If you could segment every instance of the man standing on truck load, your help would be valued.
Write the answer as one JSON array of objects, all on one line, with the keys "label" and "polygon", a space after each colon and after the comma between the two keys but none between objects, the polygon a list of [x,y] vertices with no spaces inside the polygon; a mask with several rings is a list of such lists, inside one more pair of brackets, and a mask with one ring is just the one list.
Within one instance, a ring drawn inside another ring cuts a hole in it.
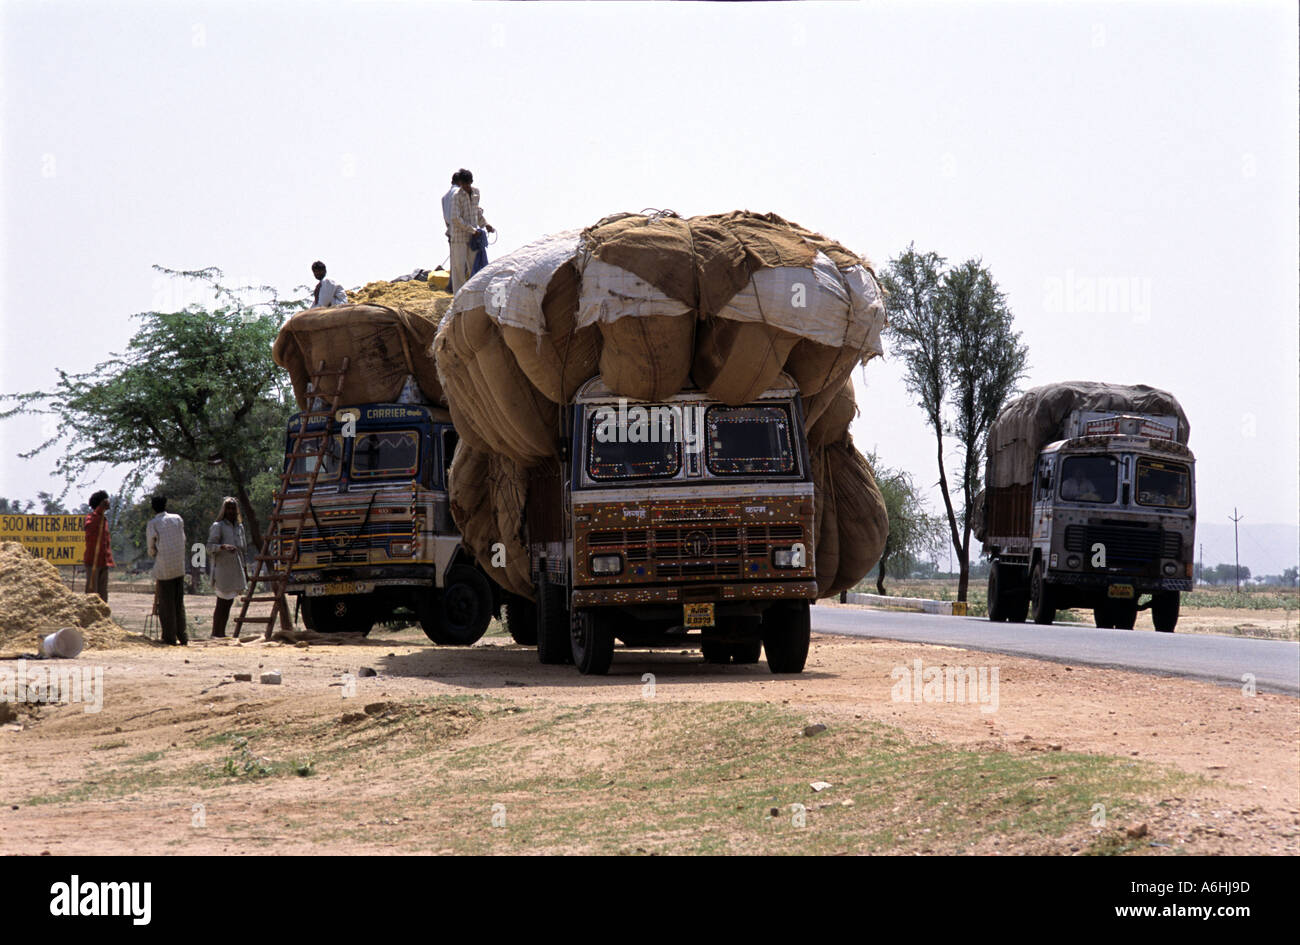
[{"label": "man standing on truck load", "polygon": [[114,566],[109,532],[106,518],[109,507],[108,492],[98,489],[89,499],[90,512],[85,519],[85,549],[83,559],[86,571],[85,594],[95,593],[106,602],[108,598],[108,569]]},{"label": "man standing on truck load", "polygon": [[332,281],[325,278],[327,270],[325,264],[319,260],[312,263],[312,272],[318,282],[312,297],[309,308],[322,308],[348,304],[346,293],[341,287]]},{"label": "man standing on truck load", "polygon": [[169,645],[188,645],[184,603],[184,590],[186,551],[186,539],[183,519],[178,515],[166,512],[167,498],[162,495],[154,495],[150,502],[155,515],[146,525],[147,552],[155,561],[153,571],[156,584],[156,598],[163,641]]},{"label": "man standing on truck load", "polygon": [[458,171],[458,189],[453,196],[450,224],[451,272],[451,292],[457,292],[472,276],[473,253],[469,244],[480,227],[489,232],[495,232],[494,227],[488,224],[479,205],[480,191],[473,187],[473,173],[463,168]]},{"label": "man standing on truck load", "polygon": [[442,211],[445,227],[445,236],[450,244],[451,236],[451,220],[454,198],[459,189],[460,171],[455,171],[452,176],[450,189],[441,197]]}]

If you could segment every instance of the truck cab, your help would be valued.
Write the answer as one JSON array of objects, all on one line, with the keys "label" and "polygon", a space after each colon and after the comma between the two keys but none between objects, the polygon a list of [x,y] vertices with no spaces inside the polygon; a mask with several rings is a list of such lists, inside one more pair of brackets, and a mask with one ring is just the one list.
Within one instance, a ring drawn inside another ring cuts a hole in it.
[{"label": "truck cab", "polygon": [[578,390],[566,419],[566,451],[560,462],[537,468],[529,488],[527,537],[536,597],[539,656],[543,662],[574,662],[583,674],[608,671],[616,639],[632,647],[699,645],[708,662],[756,663],[764,646],[773,672],[800,672],[806,659],[810,631],[809,605],[816,596],[814,533],[814,487],[800,399],[794,383],[782,374],[779,384],[745,406],[727,406],[690,386],[662,403],[631,401],[615,396],[598,375]]},{"label": "truck cab", "polygon": [[[404,610],[414,615],[432,641],[447,644],[469,644],[481,637],[499,603],[496,590],[461,545],[448,508],[447,471],[458,439],[446,409],[422,404],[372,403],[338,408],[328,429],[323,419],[308,426],[298,451],[312,455],[285,461],[291,476],[283,511],[288,517],[282,540],[297,543],[286,592],[298,596],[305,625],[313,630],[363,632]],[[295,414],[286,431],[286,456],[291,455],[300,420]],[[307,496],[307,480],[317,464],[321,466],[312,495]],[[288,527],[305,508],[300,532]]]},{"label": "truck cab", "polygon": [[1156,630],[1171,632],[1177,623],[1181,592],[1191,591],[1195,524],[1194,455],[1174,438],[1173,418],[1092,414],[1080,418],[1075,436],[1049,444],[1038,453],[1030,498],[1028,541],[995,545],[990,580],[990,619],[1025,619],[1026,612],[1038,623],[1051,623],[1060,608],[1092,608],[1098,627],[1132,629],[1139,609],[1150,608]]}]

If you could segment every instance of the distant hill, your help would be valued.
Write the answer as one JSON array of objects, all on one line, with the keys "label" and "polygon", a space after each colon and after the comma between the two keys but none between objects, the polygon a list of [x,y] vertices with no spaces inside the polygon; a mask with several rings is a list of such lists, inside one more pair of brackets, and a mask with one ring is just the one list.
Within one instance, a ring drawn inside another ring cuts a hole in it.
[{"label": "distant hill", "polygon": [[[1250,568],[1251,577],[1279,574],[1288,567],[1300,566],[1300,526],[1277,524],[1254,524],[1244,518],[1239,524],[1240,546],[1240,563]],[[1234,559],[1233,524],[1198,521],[1196,531],[1196,559],[1198,563],[1202,560],[1202,545],[1204,563],[1208,568],[1223,563],[1232,563]]]}]

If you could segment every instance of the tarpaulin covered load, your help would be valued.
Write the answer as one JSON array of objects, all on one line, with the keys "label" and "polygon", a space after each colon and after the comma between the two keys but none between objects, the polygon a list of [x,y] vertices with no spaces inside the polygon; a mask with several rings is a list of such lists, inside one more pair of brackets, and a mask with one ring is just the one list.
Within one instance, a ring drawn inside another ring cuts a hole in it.
[{"label": "tarpaulin covered load", "polygon": [[[384,305],[356,304],[307,310],[294,315],[283,324],[272,349],[275,362],[288,371],[299,408],[306,409],[309,377],[322,361],[334,369],[345,355],[350,359],[341,404],[393,401],[398,397],[408,376],[413,376],[423,395],[434,403],[446,402],[430,349],[439,324],[437,316],[449,306],[451,297],[425,291],[431,298],[428,314]],[[332,379],[323,384],[327,393],[332,392]]]},{"label": "tarpaulin covered load", "polygon": [[1071,435],[1066,423],[1075,411],[1121,413],[1174,418],[1174,438],[1181,444],[1187,444],[1190,431],[1188,419],[1177,399],[1166,391],[1143,385],[1122,385],[1099,382],[1073,381],[1047,385],[1027,391],[1006,407],[989,429],[985,487],[998,488],[1032,483],[1037,456],[1044,446]]},{"label": "tarpaulin covered load", "polygon": [[[850,378],[854,367],[881,353],[880,333],[885,323],[883,300],[869,263],[836,243],[771,214],[737,212],[684,219],[670,213],[615,215],[588,228],[545,237],[487,266],[462,287],[439,329],[433,348],[454,421],[464,443],[527,467],[556,455],[558,406],[568,403],[580,385],[599,372],[614,394],[636,400],[664,401],[692,380],[715,399],[733,406],[751,402],[786,372],[798,383],[818,445],[841,442],[856,411]],[[855,549],[872,547],[857,535]]]}]

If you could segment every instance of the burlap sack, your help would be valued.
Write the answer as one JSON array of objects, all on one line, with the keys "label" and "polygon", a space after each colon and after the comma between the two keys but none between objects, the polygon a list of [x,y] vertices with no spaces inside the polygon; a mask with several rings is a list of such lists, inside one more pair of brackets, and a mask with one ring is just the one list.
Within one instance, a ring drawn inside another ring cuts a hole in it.
[{"label": "burlap sack", "polygon": [[[826,448],[829,485],[835,496],[838,530],[838,555],[836,575],[827,592],[832,594],[851,589],[869,573],[879,560],[883,551],[889,528],[886,506],[865,457],[854,448],[851,438],[847,436]],[[819,571],[819,589],[822,583]]]},{"label": "burlap sack", "polygon": [[838,442],[844,438],[857,414],[857,405],[851,376],[836,390],[826,390],[805,401],[805,408],[814,418],[811,424],[805,416],[805,424],[810,445],[817,446]]},{"label": "burlap sack", "polygon": [[579,285],[576,267],[571,261],[564,264],[551,279],[542,303],[545,332],[538,334],[513,324],[501,324],[503,338],[526,377],[546,398],[558,404],[567,403],[582,384],[597,373],[601,344],[600,330],[594,325],[578,329],[575,322]]},{"label": "burlap sack", "polygon": [[557,409],[527,379],[503,339],[500,328],[481,307],[466,311],[449,313],[435,339],[434,352],[444,371],[444,378],[457,402],[458,412],[469,426],[472,440],[487,445],[494,451],[526,464],[556,453]]},{"label": "burlap sack", "polygon": [[461,533],[463,545],[489,576],[505,589],[531,599],[533,594],[529,574],[528,552],[523,542],[523,515],[526,492],[526,470],[507,459],[470,447],[463,439],[458,445],[450,473],[449,506],[453,520]]},{"label": "burlap sack", "polygon": [[[328,369],[336,369],[346,355],[350,365],[342,389],[341,404],[395,401],[409,375],[414,377],[422,393],[433,403],[446,402],[430,347],[438,326],[437,318],[380,305],[360,304],[310,310],[293,315],[282,327],[271,350],[276,363],[288,371],[299,409],[307,408],[307,387],[311,373],[324,361]],[[326,398],[334,391],[335,378],[326,378],[321,385]]]},{"label": "burlap sack", "polygon": [[819,598],[829,596],[839,568],[839,525],[836,499],[825,446],[810,449],[815,490],[814,556]]},{"label": "burlap sack", "polygon": [[636,400],[663,401],[680,391],[690,375],[692,358],[692,339],[694,320],[689,314],[682,316],[632,316],[598,323],[602,344],[598,368],[606,385],[617,395]]},{"label": "burlap sack", "polygon": [[718,318],[700,323],[697,334],[692,375],[696,384],[707,391],[710,396],[726,404],[737,406],[751,402],[774,385],[791,350],[800,340],[798,336],[763,323],[748,323]]}]

